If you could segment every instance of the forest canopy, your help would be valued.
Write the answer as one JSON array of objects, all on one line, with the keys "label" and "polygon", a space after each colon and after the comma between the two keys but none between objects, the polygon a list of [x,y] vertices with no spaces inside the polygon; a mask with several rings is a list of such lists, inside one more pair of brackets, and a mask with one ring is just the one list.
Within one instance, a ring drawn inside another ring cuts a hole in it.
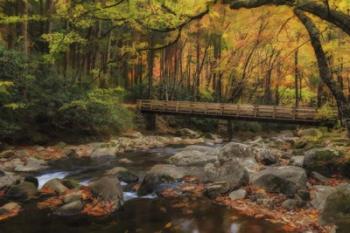
[{"label": "forest canopy", "polygon": [[[89,111],[90,104],[97,104],[107,112],[113,112],[113,98],[104,98],[116,94],[118,108],[122,112],[106,120],[110,125],[123,126],[123,117],[128,112],[121,106],[122,96],[131,101],[141,98],[155,98],[169,100],[184,100],[315,107],[324,108],[323,112],[338,107],[340,115],[349,120],[350,113],[346,106],[350,100],[350,53],[348,24],[350,8],[350,0],[262,1],[237,0],[225,1],[187,0],[104,0],[90,1],[68,0],[5,0],[0,2],[0,43],[2,47],[0,54],[0,101],[1,115],[0,129],[9,137],[29,129],[20,122],[41,122],[51,127],[39,126],[35,131],[46,129],[66,129],[73,125],[90,133],[105,132],[99,128],[106,122],[88,123],[93,121],[81,122],[78,116],[84,111]],[[321,64],[313,40],[319,38],[325,63]],[[318,31],[313,37],[308,30],[311,21]],[[23,111],[27,111],[26,120],[22,119]],[[328,69],[322,73],[325,64]],[[62,115],[59,111],[69,111]]]}]

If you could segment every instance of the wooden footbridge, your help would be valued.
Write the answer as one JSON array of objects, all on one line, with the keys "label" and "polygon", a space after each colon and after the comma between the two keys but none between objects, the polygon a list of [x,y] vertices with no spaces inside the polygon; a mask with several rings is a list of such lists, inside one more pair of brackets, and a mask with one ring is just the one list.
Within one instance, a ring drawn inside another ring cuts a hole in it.
[{"label": "wooden footbridge", "polygon": [[330,125],[330,121],[326,119],[322,119],[318,118],[318,112],[316,108],[300,107],[297,108],[291,107],[264,105],[233,104],[225,103],[210,103],[200,102],[178,101],[143,100],[137,100],[137,107],[140,112],[149,114],[182,115],[193,117],[203,117],[224,119],[233,120],[259,121],[275,123],[301,124],[314,125]]}]

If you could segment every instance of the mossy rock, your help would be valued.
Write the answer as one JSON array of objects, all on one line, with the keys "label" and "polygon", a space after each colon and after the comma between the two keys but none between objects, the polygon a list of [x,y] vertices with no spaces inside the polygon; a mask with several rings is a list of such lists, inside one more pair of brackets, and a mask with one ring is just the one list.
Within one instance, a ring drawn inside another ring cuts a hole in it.
[{"label": "mossy rock", "polygon": [[321,219],[322,223],[331,224],[336,224],[338,227],[343,228],[350,227],[350,186],[348,183],[347,185],[343,185],[337,188],[334,192],[330,194],[326,200],[324,209],[322,210],[321,215]]},{"label": "mossy rock", "polygon": [[317,138],[321,138],[323,136],[323,132],[319,129],[313,128],[309,128],[307,129],[303,129],[298,131],[298,135],[302,137]]},{"label": "mossy rock", "polygon": [[63,179],[62,182],[62,184],[68,188],[69,189],[78,189],[80,186],[80,184],[78,180],[72,179]]},{"label": "mossy rock", "polygon": [[341,153],[338,151],[333,149],[327,148],[321,148],[317,149],[314,149],[310,150],[305,153],[305,157],[303,165],[304,168],[309,172],[315,171],[321,174],[326,176],[330,176],[336,173],[338,173],[341,167],[343,157]]},{"label": "mossy rock", "polygon": [[293,145],[295,149],[302,149],[306,147],[308,143],[307,141],[302,139],[298,139],[294,144],[295,145]]}]

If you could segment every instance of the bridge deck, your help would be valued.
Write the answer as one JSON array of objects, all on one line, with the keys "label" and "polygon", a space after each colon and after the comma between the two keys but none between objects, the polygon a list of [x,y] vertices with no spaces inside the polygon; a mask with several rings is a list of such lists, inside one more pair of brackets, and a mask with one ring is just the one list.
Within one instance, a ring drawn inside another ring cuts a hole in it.
[{"label": "bridge deck", "polygon": [[317,109],[312,108],[300,107],[299,108],[278,106],[264,105],[233,104],[219,103],[192,102],[186,101],[171,101],[149,100],[137,100],[137,106],[140,111],[144,113],[150,113],[174,115],[183,115],[205,117],[231,119],[235,119],[256,121],[279,122],[302,124],[312,124],[317,125],[326,122],[317,118]]}]

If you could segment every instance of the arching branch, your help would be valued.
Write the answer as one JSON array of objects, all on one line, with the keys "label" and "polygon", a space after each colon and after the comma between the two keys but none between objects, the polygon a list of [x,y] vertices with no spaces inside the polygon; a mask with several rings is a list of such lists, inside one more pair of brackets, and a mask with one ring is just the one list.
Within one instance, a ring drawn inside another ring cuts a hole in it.
[{"label": "arching branch", "polygon": [[325,4],[321,4],[311,0],[305,0],[301,1],[297,0],[223,0],[223,4],[230,4],[232,9],[249,8],[255,8],[260,7],[266,5],[283,5],[290,6],[317,16],[322,19],[331,23],[335,25],[341,29],[350,36],[350,16],[338,10],[333,9],[329,9],[329,7]]}]

